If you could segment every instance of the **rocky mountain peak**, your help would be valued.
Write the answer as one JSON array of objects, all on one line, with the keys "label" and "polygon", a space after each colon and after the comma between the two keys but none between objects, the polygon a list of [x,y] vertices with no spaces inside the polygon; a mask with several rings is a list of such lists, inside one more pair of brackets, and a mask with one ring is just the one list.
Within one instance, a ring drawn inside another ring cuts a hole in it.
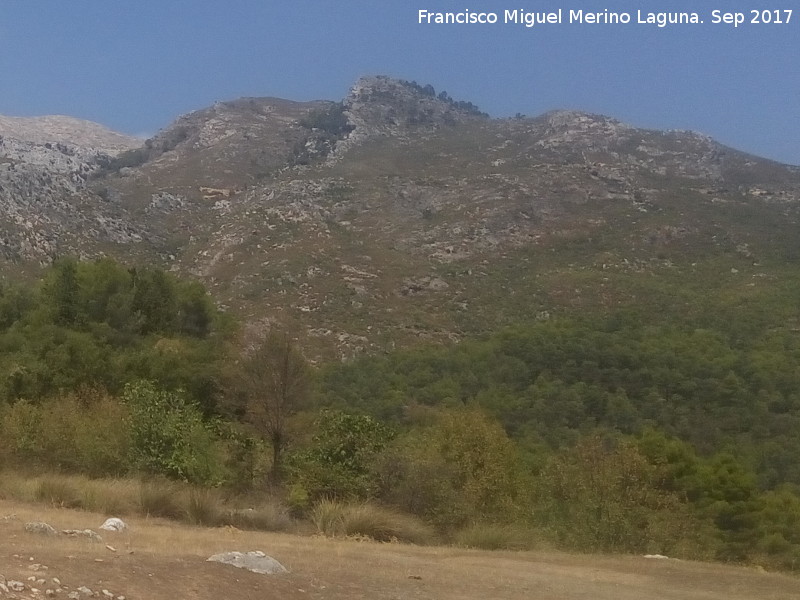
[{"label": "rocky mountain peak", "polygon": [[437,93],[434,87],[383,76],[370,76],[359,79],[353,87],[343,103],[350,122],[355,128],[356,135],[369,132],[373,134],[394,135],[413,129],[434,129],[444,126],[450,126],[470,120],[487,118],[473,103],[454,100],[444,91]]}]

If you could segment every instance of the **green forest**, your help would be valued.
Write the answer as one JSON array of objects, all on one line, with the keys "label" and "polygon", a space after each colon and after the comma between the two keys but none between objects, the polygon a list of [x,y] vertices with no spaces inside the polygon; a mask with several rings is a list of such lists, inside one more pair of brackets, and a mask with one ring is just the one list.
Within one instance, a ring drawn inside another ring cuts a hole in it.
[{"label": "green forest", "polygon": [[[723,318],[708,297],[699,302],[706,314],[666,321],[637,310],[587,314],[523,323],[488,336],[447,346],[421,346],[339,363],[311,364],[289,334],[274,329],[255,342],[246,340],[235,318],[218,310],[202,285],[153,268],[129,268],[109,259],[87,262],[61,258],[33,285],[6,284],[0,291],[0,459],[7,472],[80,474],[95,479],[133,477],[177,482],[231,496],[275,498],[295,519],[312,521],[324,533],[494,548],[532,548],[542,544],[574,551],[641,553],[758,564],[771,568],[800,570],[800,333],[771,318],[756,303],[739,311],[735,320]],[[382,527],[363,525],[365,506],[393,517]]]}]

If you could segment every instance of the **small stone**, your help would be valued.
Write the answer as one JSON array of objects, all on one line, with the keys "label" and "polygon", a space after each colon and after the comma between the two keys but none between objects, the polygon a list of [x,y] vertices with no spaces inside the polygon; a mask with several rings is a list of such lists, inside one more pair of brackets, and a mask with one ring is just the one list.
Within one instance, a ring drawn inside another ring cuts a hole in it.
[{"label": "small stone", "polygon": [[70,592],[67,597],[70,600],[80,600],[80,593],[76,592]]},{"label": "small stone", "polygon": [[24,582],[12,580],[7,582],[7,587],[11,590],[15,592],[19,592],[24,591],[25,587]]},{"label": "small stone", "polygon": [[59,578],[55,577],[51,579],[53,580],[52,581],[56,586],[60,586],[61,584],[61,582]]},{"label": "small stone", "polygon": [[56,591],[48,588],[48,589],[45,590],[45,595],[49,597],[53,597],[56,595]]},{"label": "small stone", "polygon": [[27,579],[28,581],[35,582],[37,578],[34,576],[29,576]]},{"label": "small stone", "polygon": [[113,598],[114,596],[114,594],[109,591],[110,590],[104,589],[102,591],[103,596],[104,596],[107,598]]},{"label": "small stone", "polygon": [[4,584],[6,583],[0,583],[0,592],[7,594],[9,593],[9,588]]},{"label": "small stone", "polygon": [[93,595],[93,591],[89,588],[85,586],[80,586],[82,587],[77,588],[77,592],[82,595],[91,596]]}]

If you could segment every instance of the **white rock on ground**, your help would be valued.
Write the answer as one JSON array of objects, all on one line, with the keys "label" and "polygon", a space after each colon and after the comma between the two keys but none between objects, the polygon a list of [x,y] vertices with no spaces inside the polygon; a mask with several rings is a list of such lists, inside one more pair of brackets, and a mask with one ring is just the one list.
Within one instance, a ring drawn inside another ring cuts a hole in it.
[{"label": "white rock on ground", "polygon": [[217,562],[227,564],[261,574],[278,574],[288,572],[287,569],[276,560],[266,555],[260,551],[254,551],[243,553],[234,551],[218,554],[210,557],[206,561]]},{"label": "white rock on ground", "polygon": [[121,519],[112,517],[107,519],[100,527],[100,529],[111,531],[116,531],[118,532],[127,529],[127,524],[123,521]]}]

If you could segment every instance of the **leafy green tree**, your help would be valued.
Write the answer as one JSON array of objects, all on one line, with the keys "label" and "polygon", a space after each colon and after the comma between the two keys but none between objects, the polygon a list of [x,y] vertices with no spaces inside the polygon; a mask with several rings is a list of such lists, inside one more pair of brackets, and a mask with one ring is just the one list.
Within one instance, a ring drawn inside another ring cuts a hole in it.
[{"label": "leafy green tree", "polygon": [[141,471],[197,483],[212,484],[221,482],[225,477],[213,430],[206,424],[198,407],[181,394],[159,390],[150,382],[140,381],[126,386],[122,397],[130,411],[130,420],[127,424],[131,433],[131,462]]},{"label": "leafy green tree", "polygon": [[441,411],[430,426],[412,431],[397,442],[381,459],[379,470],[382,499],[427,519],[444,530],[460,527],[471,521],[506,522],[530,517],[525,506],[530,483],[524,472],[524,465],[517,447],[507,436],[498,422],[474,407]]},{"label": "leafy green tree", "polygon": [[49,275],[44,284],[45,293],[52,305],[54,322],[60,325],[75,325],[79,317],[79,290],[77,261],[70,258],[62,258],[55,262]]},{"label": "leafy green tree", "polygon": [[337,411],[323,411],[317,420],[317,432],[308,448],[294,457],[292,468],[293,485],[309,502],[322,498],[356,500],[365,500],[374,496],[378,489],[374,469],[376,458],[387,446],[394,436],[393,430],[368,415],[358,415]]},{"label": "leafy green tree", "polygon": [[170,334],[175,331],[177,320],[177,302],[174,284],[167,274],[160,270],[149,270],[141,269],[132,271],[134,291],[133,295],[132,308],[142,319],[141,330],[143,334],[157,333]]},{"label": "leafy green tree", "polygon": [[691,513],[678,494],[665,490],[662,482],[663,472],[649,463],[632,442],[602,436],[595,434],[581,439],[575,447],[563,451],[554,456],[537,481],[538,512],[537,518],[562,544],[585,551],[669,552],[693,532]]},{"label": "leafy green tree", "polygon": [[86,263],[63,257],[46,271],[39,286],[27,291],[15,285],[0,290],[0,393],[7,400],[22,398],[37,400],[75,390],[82,386],[102,387],[113,393],[120,393],[125,383],[139,379],[156,380],[161,387],[175,391],[182,389],[201,404],[205,413],[211,415],[215,410],[219,366],[226,356],[225,341],[231,333],[231,327],[223,327],[219,314],[200,283],[182,281],[158,269],[128,269],[108,258]]}]

